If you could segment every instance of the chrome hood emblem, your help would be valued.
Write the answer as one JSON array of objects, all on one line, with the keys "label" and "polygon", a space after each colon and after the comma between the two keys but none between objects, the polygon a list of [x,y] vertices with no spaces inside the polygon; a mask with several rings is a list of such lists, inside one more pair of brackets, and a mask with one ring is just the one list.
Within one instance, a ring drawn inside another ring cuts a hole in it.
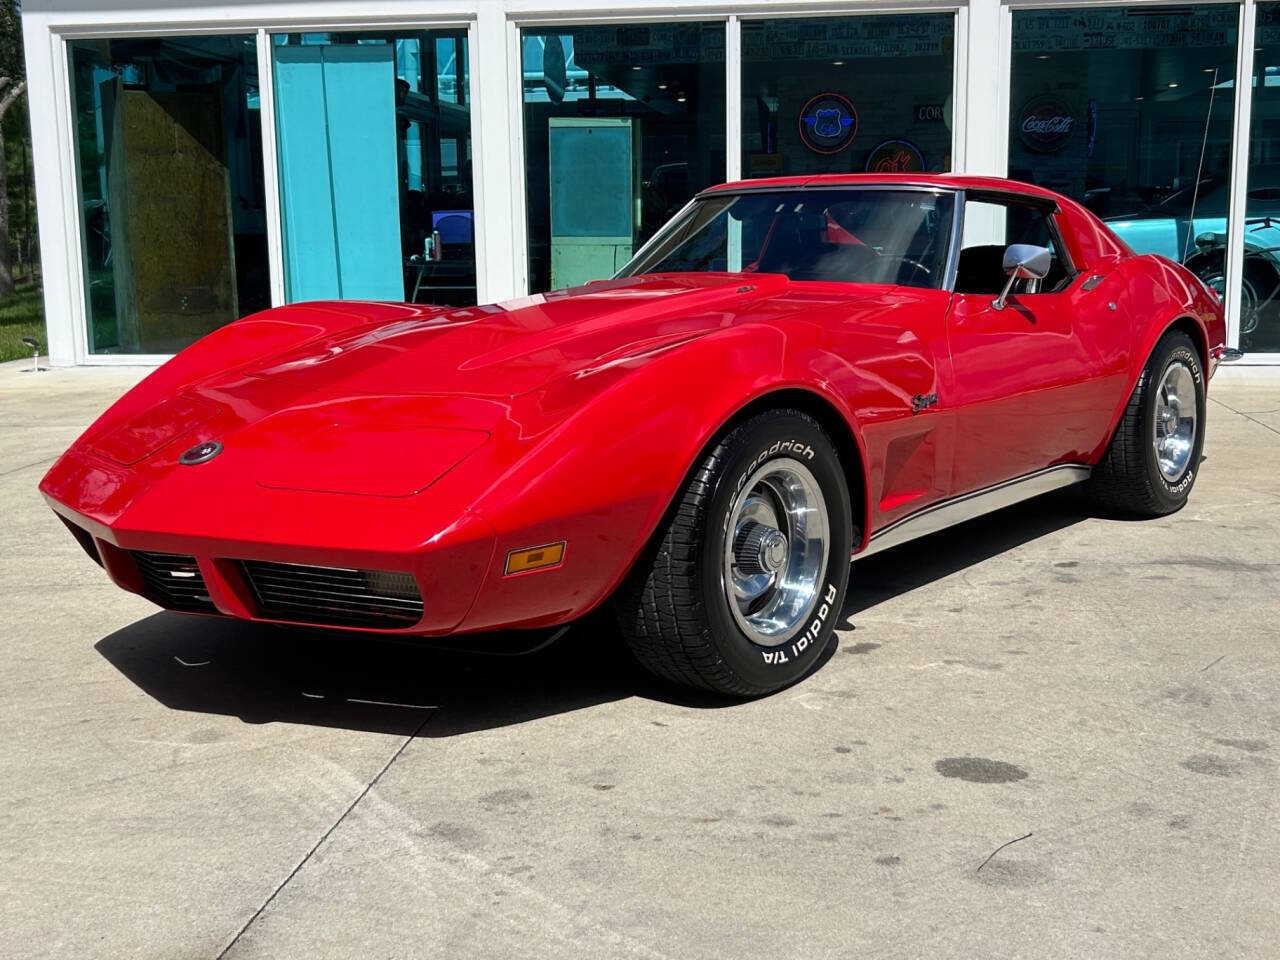
[{"label": "chrome hood emblem", "polygon": [[220,454],[223,449],[222,443],[215,441],[207,441],[187,449],[179,458],[179,463],[183,465],[197,465],[207,462]]}]

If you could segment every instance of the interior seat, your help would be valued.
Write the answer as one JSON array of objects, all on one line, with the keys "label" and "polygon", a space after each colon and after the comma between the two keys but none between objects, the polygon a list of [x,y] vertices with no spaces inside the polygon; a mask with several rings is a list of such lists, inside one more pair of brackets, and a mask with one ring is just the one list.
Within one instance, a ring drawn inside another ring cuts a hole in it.
[{"label": "interior seat", "polygon": [[1007,247],[1003,245],[982,245],[964,248],[959,255],[955,289],[957,293],[987,294],[998,295],[1002,290],[1007,279],[1003,269],[1003,261]]}]

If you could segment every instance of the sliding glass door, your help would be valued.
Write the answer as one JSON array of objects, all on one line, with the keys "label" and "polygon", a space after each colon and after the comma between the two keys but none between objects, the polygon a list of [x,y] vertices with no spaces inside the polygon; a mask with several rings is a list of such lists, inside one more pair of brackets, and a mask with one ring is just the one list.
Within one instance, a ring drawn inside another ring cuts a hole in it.
[{"label": "sliding glass door", "polygon": [[272,40],[286,291],[288,301],[335,298],[398,300],[452,304],[475,303],[476,285],[470,119],[466,33],[461,31],[417,31],[406,33],[321,33],[276,35]]},{"label": "sliding glass door", "polygon": [[725,27],[723,22],[586,26],[525,30],[521,34],[529,283],[531,293],[567,287],[610,276],[663,224],[699,190],[725,179]]},{"label": "sliding glass door", "polygon": [[270,305],[256,44],[247,36],[180,37],[77,40],[67,42],[74,121],[83,276],[87,319],[86,341],[89,354],[163,354],[176,352],[215,328]]}]

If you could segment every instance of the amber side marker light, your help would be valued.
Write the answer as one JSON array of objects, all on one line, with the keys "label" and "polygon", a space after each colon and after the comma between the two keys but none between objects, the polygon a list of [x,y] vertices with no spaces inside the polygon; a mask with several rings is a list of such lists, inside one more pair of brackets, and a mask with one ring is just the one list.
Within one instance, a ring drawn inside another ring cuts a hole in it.
[{"label": "amber side marker light", "polygon": [[559,566],[563,559],[567,541],[556,542],[509,552],[505,566],[505,576]]}]

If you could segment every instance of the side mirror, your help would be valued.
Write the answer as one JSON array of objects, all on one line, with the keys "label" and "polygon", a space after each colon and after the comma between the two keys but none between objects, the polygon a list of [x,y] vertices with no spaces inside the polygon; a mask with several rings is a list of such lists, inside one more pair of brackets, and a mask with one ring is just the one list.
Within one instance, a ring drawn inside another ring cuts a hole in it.
[{"label": "side mirror", "polygon": [[1007,248],[1003,261],[1003,268],[1008,277],[1005,286],[997,298],[991,302],[994,310],[1003,310],[1015,282],[1020,279],[1042,280],[1046,277],[1052,267],[1052,252],[1046,248],[1028,244],[1014,244]]}]

